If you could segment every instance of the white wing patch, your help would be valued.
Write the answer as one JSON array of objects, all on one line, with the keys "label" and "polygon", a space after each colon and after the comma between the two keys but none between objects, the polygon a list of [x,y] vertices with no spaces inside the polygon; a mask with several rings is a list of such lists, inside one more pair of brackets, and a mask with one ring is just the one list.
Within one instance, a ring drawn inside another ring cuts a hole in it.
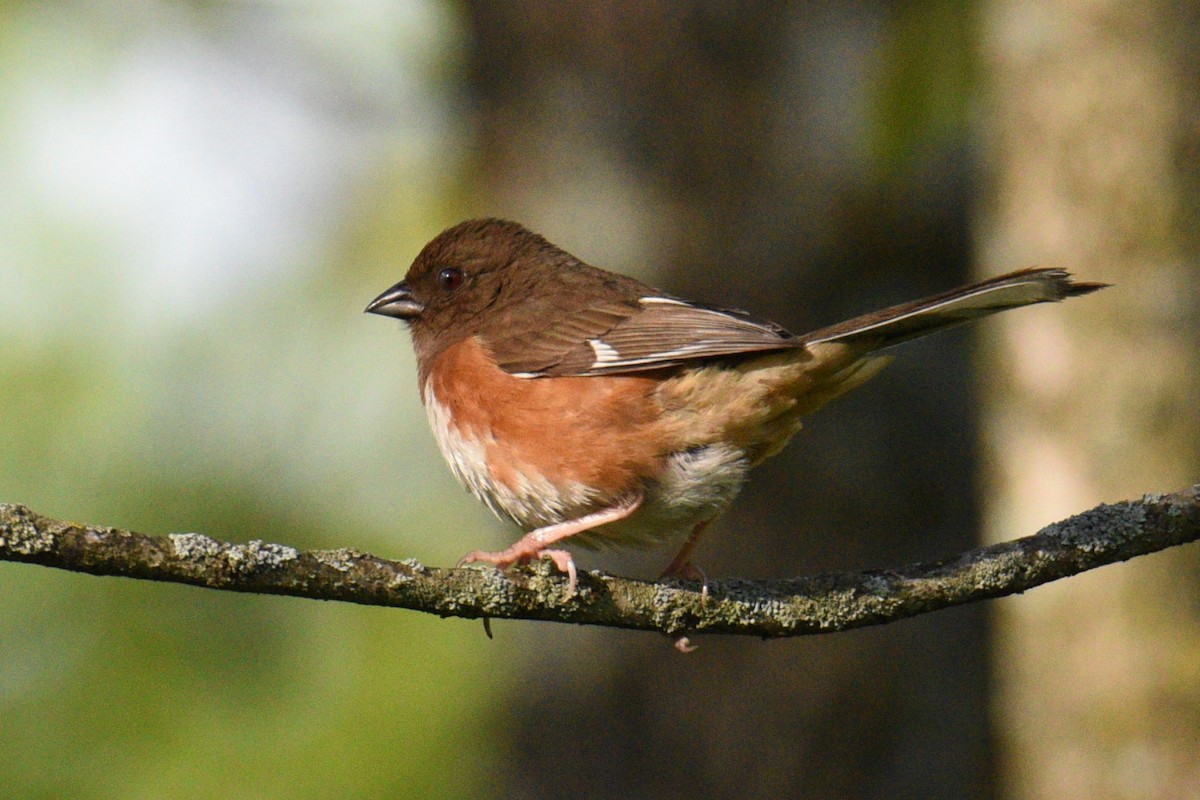
[{"label": "white wing patch", "polygon": [[701,353],[712,348],[712,342],[706,341],[696,342],[665,350],[658,351],[639,357],[628,358],[624,357],[614,348],[601,340],[589,338],[588,343],[597,357],[592,368],[600,368],[613,366],[630,367],[668,363],[675,359],[686,358],[696,353]]},{"label": "white wing patch", "polygon": [[677,299],[671,298],[650,296],[639,298],[638,302],[643,305],[666,305],[691,306],[691,304]]},{"label": "white wing patch", "polygon": [[587,340],[595,355],[595,363],[597,366],[619,362],[621,359],[620,353],[614,348],[602,340],[597,338],[593,338]]}]

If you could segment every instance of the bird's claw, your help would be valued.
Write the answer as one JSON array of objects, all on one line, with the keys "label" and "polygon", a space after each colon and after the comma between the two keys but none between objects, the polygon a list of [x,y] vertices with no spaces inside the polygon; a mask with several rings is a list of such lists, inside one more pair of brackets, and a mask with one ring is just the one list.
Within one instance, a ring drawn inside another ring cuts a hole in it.
[{"label": "bird's claw", "polygon": [[689,637],[685,635],[679,635],[674,638],[674,648],[681,653],[686,654],[693,652],[698,649],[698,645],[692,644]]},{"label": "bird's claw", "polygon": [[458,567],[473,563],[491,563],[503,572],[516,563],[536,558],[547,558],[553,562],[558,570],[568,576],[567,598],[574,597],[577,587],[577,568],[569,551],[556,549],[530,550],[511,548],[505,551],[493,552],[477,550],[464,555],[458,562]]},{"label": "bird's claw", "polygon": [[692,562],[689,561],[675,568],[669,568],[660,575],[660,579],[675,578],[701,583],[700,595],[702,604],[707,604],[709,597],[709,587],[707,575],[703,570]]}]

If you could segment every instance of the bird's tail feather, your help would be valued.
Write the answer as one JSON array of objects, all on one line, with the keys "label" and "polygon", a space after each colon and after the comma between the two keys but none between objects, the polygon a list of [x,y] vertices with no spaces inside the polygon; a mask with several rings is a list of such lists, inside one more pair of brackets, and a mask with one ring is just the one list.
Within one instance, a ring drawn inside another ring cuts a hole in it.
[{"label": "bird's tail feather", "polygon": [[802,336],[801,341],[807,345],[828,342],[860,343],[872,350],[881,349],[1002,311],[1043,302],[1055,302],[1101,289],[1109,284],[1073,281],[1066,270],[1048,268],[1031,268],[996,277],[929,297],[872,312]]}]

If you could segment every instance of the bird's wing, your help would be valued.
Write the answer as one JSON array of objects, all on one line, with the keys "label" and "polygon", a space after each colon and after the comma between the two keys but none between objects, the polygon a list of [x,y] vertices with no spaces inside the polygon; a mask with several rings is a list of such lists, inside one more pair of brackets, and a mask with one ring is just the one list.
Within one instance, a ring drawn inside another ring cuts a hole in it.
[{"label": "bird's wing", "polygon": [[580,376],[648,371],[698,359],[793,348],[801,345],[794,335],[774,323],[755,319],[743,312],[700,305],[669,297],[647,295],[633,304],[620,303],[600,304],[558,315],[524,331],[513,331],[491,345],[498,363],[505,371],[527,377]]}]

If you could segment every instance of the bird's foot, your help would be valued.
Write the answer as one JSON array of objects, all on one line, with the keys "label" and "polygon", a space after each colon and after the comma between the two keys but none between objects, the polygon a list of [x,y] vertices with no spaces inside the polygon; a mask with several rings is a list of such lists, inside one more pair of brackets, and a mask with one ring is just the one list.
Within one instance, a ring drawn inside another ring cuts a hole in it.
[{"label": "bird's foot", "polygon": [[701,603],[707,604],[709,597],[709,587],[706,573],[700,567],[689,561],[678,564],[673,563],[659,575],[659,579],[677,578],[701,583]]},{"label": "bird's foot", "polygon": [[504,551],[491,552],[478,550],[468,553],[459,560],[458,566],[473,563],[491,563],[501,570],[506,570],[515,563],[527,561],[537,558],[548,558],[554,563],[558,570],[568,576],[567,598],[574,596],[577,585],[577,570],[571,554],[567,550],[539,548],[536,542],[528,542],[524,538]]}]

